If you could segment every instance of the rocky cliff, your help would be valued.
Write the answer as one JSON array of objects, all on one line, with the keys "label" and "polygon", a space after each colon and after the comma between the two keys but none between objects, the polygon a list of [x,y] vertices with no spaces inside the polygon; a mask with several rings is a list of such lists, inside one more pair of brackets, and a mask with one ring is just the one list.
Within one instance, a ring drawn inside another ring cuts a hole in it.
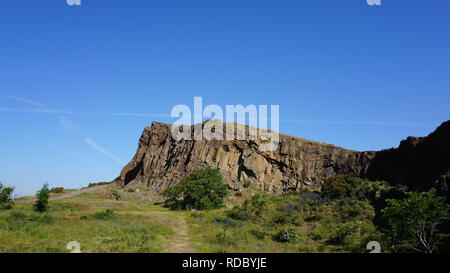
[{"label": "rocky cliff", "polygon": [[442,191],[449,193],[450,179],[450,121],[446,121],[427,137],[409,137],[401,142],[398,148],[379,151],[370,163],[370,166],[364,176],[374,180],[378,179],[387,181],[395,185],[401,184],[412,188],[421,189],[425,189],[431,186],[435,187]]},{"label": "rocky cliff", "polygon": [[449,179],[446,175],[450,168],[450,120],[440,126],[435,132],[424,138],[409,138],[401,143],[400,148],[373,152],[357,152],[326,144],[318,143],[295,137],[280,135],[278,148],[270,152],[264,152],[258,149],[258,140],[196,140],[175,140],[171,133],[171,125],[155,122],[149,127],[145,128],[140,140],[137,152],[131,162],[125,166],[116,182],[122,186],[144,186],[157,193],[178,183],[181,178],[196,169],[209,166],[219,169],[230,187],[237,190],[249,184],[270,193],[279,194],[291,190],[319,188],[326,178],[339,174],[352,174],[373,179],[386,180],[395,184],[405,184],[409,186],[419,186],[435,184],[443,189],[448,188]]}]

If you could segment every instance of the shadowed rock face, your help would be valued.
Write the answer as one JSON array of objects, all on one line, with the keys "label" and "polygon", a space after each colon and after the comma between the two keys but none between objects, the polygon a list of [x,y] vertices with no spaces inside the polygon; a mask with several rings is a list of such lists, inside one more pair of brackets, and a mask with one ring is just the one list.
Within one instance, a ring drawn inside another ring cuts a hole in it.
[{"label": "shadowed rock face", "polygon": [[395,185],[401,184],[412,188],[421,189],[425,189],[432,186],[449,194],[450,178],[450,121],[446,121],[432,133],[426,137],[409,137],[401,142],[398,148],[379,151],[371,162],[369,167],[365,176],[373,180],[378,179],[386,180]]},{"label": "shadowed rock face", "polygon": [[237,140],[205,141],[186,140],[176,141],[171,134],[171,125],[155,122],[150,127],[146,127],[140,139],[138,151],[131,162],[125,166],[116,182],[122,186],[143,185],[157,193],[178,183],[182,177],[199,168],[208,167],[219,168],[225,181],[234,189],[240,189],[245,184],[249,184],[271,193],[278,194],[291,190],[318,189],[326,178],[339,174],[352,174],[373,179],[386,180],[396,184],[405,184],[409,186],[417,186],[430,185],[441,179],[438,183],[440,188],[448,187],[448,177],[442,177],[450,168],[449,156],[450,152],[450,121],[443,124],[431,135],[424,138],[409,138],[401,143],[400,148],[373,152],[357,152],[326,144],[318,143],[295,137],[280,135],[279,147],[273,152],[262,152],[259,148],[260,140]]}]

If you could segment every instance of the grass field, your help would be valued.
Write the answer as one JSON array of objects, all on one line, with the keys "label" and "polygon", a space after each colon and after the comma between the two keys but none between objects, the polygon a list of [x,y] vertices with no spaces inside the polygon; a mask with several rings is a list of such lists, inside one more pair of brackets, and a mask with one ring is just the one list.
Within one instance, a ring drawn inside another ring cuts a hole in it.
[{"label": "grass field", "polygon": [[148,212],[152,213],[164,211],[163,208],[139,201],[129,200],[119,201],[102,197],[102,192],[91,192],[67,199],[50,202],[50,210],[45,213],[38,213],[33,211],[33,204],[16,202],[14,209],[6,211],[0,211],[0,252],[70,252],[65,248],[70,241],[76,241],[80,243],[82,252],[163,252],[167,251],[173,238],[176,234],[173,229],[179,220],[179,213],[175,212],[154,216],[142,213]]},{"label": "grass field", "polygon": [[[301,198],[299,194],[278,197],[263,194],[247,189],[239,193],[231,193],[226,202],[228,208],[205,211],[172,211],[162,207],[143,197],[145,193],[134,193],[110,186],[101,189],[69,198],[50,202],[49,211],[45,213],[33,212],[33,203],[27,203],[27,198],[17,202],[12,210],[0,211],[0,252],[70,252],[66,247],[69,242],[76,241],[80,243],[82,252],[95,253],[132,252],[252,252],[364,252],[367,242],[374,239],[379,239],[371,224],[374,213],[372,208],[363,202],[358,204],[350,204],[347,209],[358,207],[357,211],[341,211],[347,208],[340,203],[340,210],[335,209],[338,204],[330,203],[309,204],[310,200]],[[122,200],[117,201],[110,192],[119,191]],[[348,237],[345,229],[362,230],[361,233],[350,232]],[[338,240],[339,232],[346,234]],[[283,234],[289,237],[284,240]]]}]

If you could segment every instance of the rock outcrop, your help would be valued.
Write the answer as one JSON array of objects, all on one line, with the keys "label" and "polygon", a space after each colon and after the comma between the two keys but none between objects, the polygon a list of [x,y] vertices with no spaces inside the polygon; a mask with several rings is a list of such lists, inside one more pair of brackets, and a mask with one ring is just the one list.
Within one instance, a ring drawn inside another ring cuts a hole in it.
[{"label": "rock outcrop", "polygon": [[449,193],[450,181],[450,121],[446,121],[427,137],[409,137],[401,142],[398,148],[379,151],[371,162],[370,166],[364,176],[374,180],[377,179],[387,181],[395,185],[401,184],[412,188],[421,189],[425,189],[431,186],[435,187],[442,191]]},{"label": "rock outcrop", "polygon": [[373,152],[357,152],[327,144],[318,143],[291,136],[280,135],[278,148],[270,153],[259,150],[259,140],[182,140],[178,141],[173,138],[171,133],[172,125],[155,122],[150,127],[146,127],[140,139],[137,152],[131,162],[127,164],[115,182],[122,186],[144,186],[157,193],[180,182],[180,178],[199,168],[206,167],[218,168],[231,188],[238,190],[245,185],[251,185],[270,193],[279,194],[290,190],[311,189],[319,188],[326,178],[339,174],[352,174],[373,179],[385,180],[395,184],[403,184],[414,187],[434,184],[443,189],[448,188],[449,178],[445,176],[450,169],[450,120],[440,126],[435,132],[424,138],[409,138],[401,143],[400,148]]}]

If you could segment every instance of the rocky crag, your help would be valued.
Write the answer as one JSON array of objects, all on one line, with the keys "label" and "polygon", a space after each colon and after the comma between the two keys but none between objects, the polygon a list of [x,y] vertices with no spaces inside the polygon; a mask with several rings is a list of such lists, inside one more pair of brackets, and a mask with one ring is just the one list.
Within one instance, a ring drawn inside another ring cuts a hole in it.
[{"label": "rocky crag", "polygon": [[[435,186],[448,193],[450,182],[450,121],[446,121],[430,136],[418,138],[410,137],[402,142],[398,148],[379,151],[357,152],[327,144],[319,143],[291,136],[280,135],[278,149],[266,153],[258,149],[260,140],[175,140],[171,133],[172,125],[154,122],[150,127],[146,127],[140,139],[136,154],[130,163],[126,165],[116,180],[116,184],[129,187],[144,186],[157,193],[180,182],[180,178],[199,168],[206,167],[218,168],[231,189],[239,190],[246,186],[252,186],[270,193],[279,194],[292,190],[319,188],[326,178],[339,174],[351,174],[375,180],[385,180],[393,184],[402,184],[415,188]],[[190,132],[194,133],[193,125]]]}]

